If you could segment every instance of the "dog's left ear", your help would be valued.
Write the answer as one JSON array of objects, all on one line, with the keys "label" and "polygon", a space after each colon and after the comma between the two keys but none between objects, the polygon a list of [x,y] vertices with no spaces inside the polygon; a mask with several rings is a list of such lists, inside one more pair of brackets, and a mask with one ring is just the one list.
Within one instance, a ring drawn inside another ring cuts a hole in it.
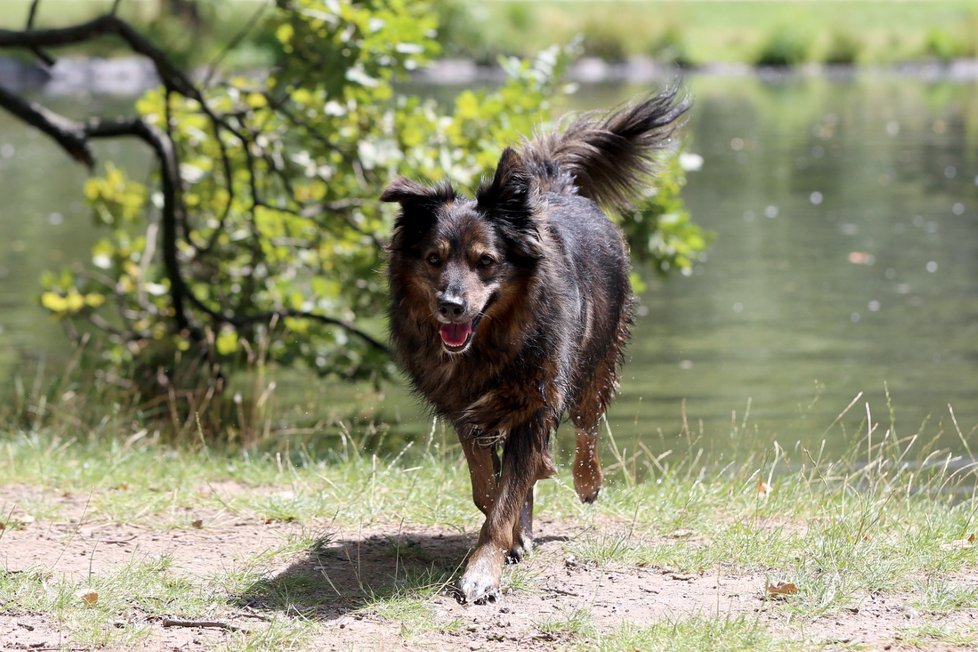
[{"label": "dog's left ear", "polygon": [[522,157],[513,148],[506,148],[502,154],[491,182],[482,184],[477,194],[477,203],[490,219],[496,221],[503,235],[519,255],[532,259],[540,259],[543,255],[543,246],[533,213],[530,200],[530,177]]},{"label": "dog's left ear", "polygon": [[423,185],[404,177],[398,177],[386,187],[380,196],[380,200],[386,202],[398,202],[405,208],[414,207],[424,207],[453,200],[457,197],[454,189],[448,184],[443,184],[432,187]]},{"label": "dog's left ear", "polygon": [[457,195],[450,184],[442,183],[435,186],[426,186],[400,176],[390,183],[380,196],[381,201],[399,203],[402,209],[395,221],[390,247],[393,250],[413,250],[437,222],[439,206],[457,200]]}]

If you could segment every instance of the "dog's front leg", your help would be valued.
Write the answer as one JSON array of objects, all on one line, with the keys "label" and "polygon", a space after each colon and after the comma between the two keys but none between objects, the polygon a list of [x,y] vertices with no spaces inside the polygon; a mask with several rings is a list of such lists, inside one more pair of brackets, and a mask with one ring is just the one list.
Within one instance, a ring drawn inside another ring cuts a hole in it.
[{"label": "dog's front leg", "polygon": [[511,430],[505,445],[496,498],[481,529],[477,546],[470,559],[459,585],[464,600],[468,602],[484,602],[498,597],[502,569],[507,553],[514,549],[514,538],[522,514],[529,514],[533,504],[527,499],[537,478],[545,439],[541,437],[528,425]]},{"label": "dog's front leg", "polygon": [[495,445],[487,446],[481,445],[473,434],[460,434],[459,438],[469,469],[472,488],[472,498],[478,509],[488,516],[496,499],[497,489],[497,480],[500,470],[500,463]]}]

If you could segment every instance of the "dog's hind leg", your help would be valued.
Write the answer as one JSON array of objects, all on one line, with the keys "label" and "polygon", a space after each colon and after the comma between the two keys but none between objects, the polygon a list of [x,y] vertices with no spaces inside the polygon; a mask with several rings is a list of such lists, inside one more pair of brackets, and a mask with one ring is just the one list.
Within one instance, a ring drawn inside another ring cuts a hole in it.
[{"label": "dog's hind leg", "polygon": [[516,522],[513,534],[513,545],[507,555],[507,563],[517,563],[523,560],[528,553],[532,551],[533,545],[533,506],[535,481],[552,477],[556,472],[556,468],[550,456],[549,451],[545,448],[539,458],[536,478],[530,488],[520,513],[520,517]]},{"label": "dog's hind leg", "polygon": [[592,503],[597,499],[603,479],[599,455],[599,422],[612,398],[617,386],[620,351],[628,333],[628,320],[627,313],[623,313],[618,325],[616,338],[597,367],[590,382],[575,405],[570,410],[571,418],[576,430],[575,458],[573,468],[575,490],[580,500],[585,503]]},{"label": "dog's hind leg", "polygon": [[602,483],[603,476],[600,463],[598,447],[599,446],[597,420],[601,416],[589,412],[579,419],[575,415],[574,420],[577,426],[574,464],[573,469],[574,486],[579,499],[585,503],[592,503],[597,499]]},{"label": "dog's hind leg", "polygon": [[506,556],[507,563],[520,563],[533,548],[533,530],[532,519],[534,491],[533,486],[531,486],[518,518],[514,527],[513,536],[513,544]]}]

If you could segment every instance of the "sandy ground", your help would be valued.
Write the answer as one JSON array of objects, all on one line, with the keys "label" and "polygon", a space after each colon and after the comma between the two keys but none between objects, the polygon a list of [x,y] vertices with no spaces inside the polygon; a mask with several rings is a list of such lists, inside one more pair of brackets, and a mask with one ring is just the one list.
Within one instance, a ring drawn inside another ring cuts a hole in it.
[{"label": "sandy ground", "polygon": [[[764,573],[734,574],[713,570],[696,575],[656,567],[599,568],[570,557],[564,543],[581,534],[572,523],[539,521],[537,550],[521,568],[499,602],[486,605],[460,605],[450,587],[442,588],[428,603],[431,608],[423,628],[410,621],[395,621],[365,607],[370,595],[380,598],[395,595],[404,577],[422,575],[430,569],[453,569],[468,552],[476,534],[408,525],[372,526],[356,532],[332,529],[328,521],[309,524],[274,522],[216,511],[195,514],[203,527],[157,530],[110,523],[86,515],[85,496],[47,496],[60,504],[58,520],[26,522],[0,531],[0,572],[41,571],[51,578],[63,577],[84,583],[86,577],[110,573],[131,562],[171,555],[174,574],[200,580],[237,569],[260,567],[262,580],[215,603],[210,619],[227,627],[177,626],[133,608],[119,614],[118,623],[148,627],[145,649],[182,650],[218,648],[242,636],[231,627],[257,634],[289,619],[308,618],[317,624],[299,646],[308,649],[564,649],[581,641],[567,632],[549,633],[540,623],[568,618],[577,609],[586,610],[594,627],[607,631],[627,621],[640,626],[695,615],[720,618],[744,614],[787,640],[799,639],[824,644],[830,649],[865,646],[871,649],[911,649],[901,638],[900,631],[930,623],[942,626],[978,627],[978,613],[969,610],[948,616],[917,613],[909,595],[865,595],[850,609],[802,622],[764,594],[771,579]],[[68,630],[49,614],[34,613],[15,604],[0,605],[0,650],[76,649]],[[313,545],[285,554],[280,551],[302,533],[322,532]],[[8,505],[36,488],[0,488],[0,505]],[[978,587],[978,575],[956,579]],[[927,649],[963,649],[936,643]]]}]

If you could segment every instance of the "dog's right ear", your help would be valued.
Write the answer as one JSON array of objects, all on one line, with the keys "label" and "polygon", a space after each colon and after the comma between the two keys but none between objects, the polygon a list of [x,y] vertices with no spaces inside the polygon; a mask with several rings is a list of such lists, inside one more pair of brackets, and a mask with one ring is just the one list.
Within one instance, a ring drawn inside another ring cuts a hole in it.
[{"label": "dog's right ear", "polygon": [[494,221],[513,252],[524,259],[535,260],[542,258],[544,250],[540,235],[539,226],[534,218],[531,203],[530,177],[523,159],[518,152],[511,148],[506,148],[502,154],[491,182],[484,183],[477,193],[477,205],[486,212],[488,218]]}]

